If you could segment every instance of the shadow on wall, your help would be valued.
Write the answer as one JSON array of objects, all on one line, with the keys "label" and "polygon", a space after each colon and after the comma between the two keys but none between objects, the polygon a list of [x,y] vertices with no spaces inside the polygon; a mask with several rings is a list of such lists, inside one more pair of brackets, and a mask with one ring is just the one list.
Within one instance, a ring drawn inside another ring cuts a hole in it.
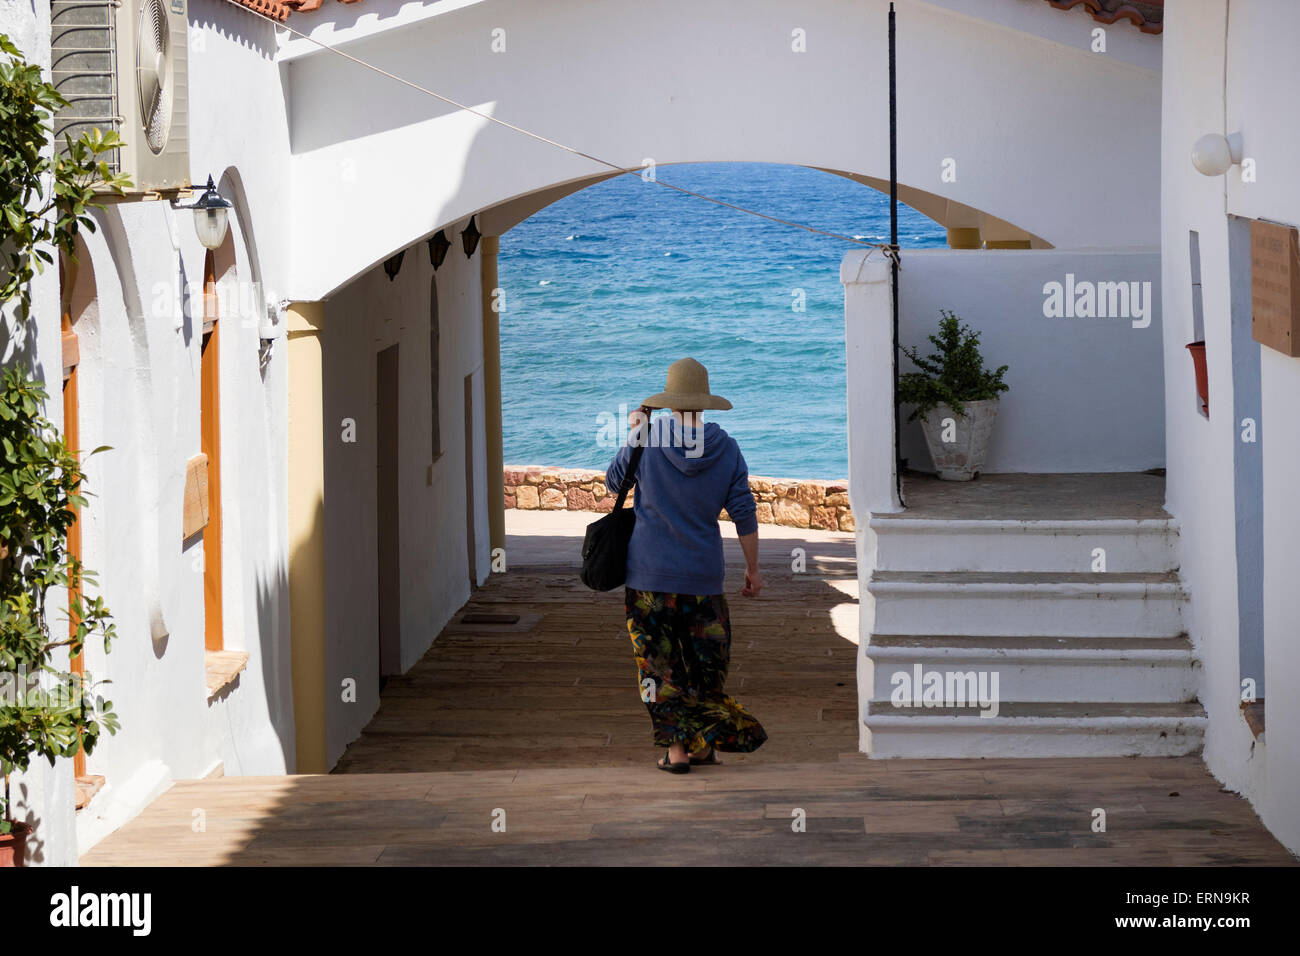
[{"label": "shadow on wall", "polygon": [[[272,660],[264,663],[268,704],[285,756],[285,765],[290,773],[309,772],[300,767],[298,739],[302,735],[307,759],[312,759],[314,740],[327,740],[327,714],[316,702],[325,699],[330,660],[325,585],[325,509],[319,498],[312,507],[307,536],[299,535],[291,501],[289,520],[289,574],[259,589],[259,624],[278,615],[285,635]],[[295,628],[303,641],[295,646]],[[319,688],[320,698],[312,693],[312,684]],[[326,754],[317,752],[324,762]]]},{"label": "shadow on wall", "polygon": [[257,578],[256,616],[260,647],[262,678],[269,721],[279,742],[285,768],[290,771],[295,767],[296,745],[287,567],[281,564],[261,569]]},{"label": "shadow on wall", "polygon": [[190,18],[190,57],[206,52],[196,38],[203,35],[197,32],[205,27],[211,27],[220,35],[258,53],[266,60],[273,59],[277,50],[276,26],[248,12],[222,0],[189,0],[188,11]]},{"label": "shadow on wall", "polygon": [[[40,360],[38,336],[34,318],[30,319],[25,328],[19,329],[12,308],[6,307],[1,314],[3,319],[0,323],[0,371],[15,366],[20,366],[34,371],[35,377],[46,381],[44,368]],[[40,306],[39,301],[34,301],[32,311],[34,316]],[[53,391],[51,391],[51,406],[56,406]],[[51,311],[57,312],[58,304],[56,300]],[[52,390],[52,383],[47,380],[47,390]]]}]

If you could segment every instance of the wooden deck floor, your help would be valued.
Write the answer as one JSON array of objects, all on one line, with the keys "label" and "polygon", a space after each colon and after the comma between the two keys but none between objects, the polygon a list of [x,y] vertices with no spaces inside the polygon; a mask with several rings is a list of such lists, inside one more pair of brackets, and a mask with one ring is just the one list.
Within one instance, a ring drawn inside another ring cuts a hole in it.
[{"label": "wooden deck floor", "polygon": [[[771,740],[753,755],[724,755],[727,764],[676,777],[654,770],[648,717],[639,697],[618,594],[593,595],[572,577],[572,517],[555,515],[557,533],[510,541],[515,568],[482,588],[411,672],[387,683],[380,710],[331,775],[203,780],[177,783],[139,817],[82,857],[85,865],[747,864],[914,865],[974,864],[1139,865],[1279,864],[1293,862],[1240,797],[1222,791],[1197,758],[1161,759],[870,761],[855,752],[856,586],[851,535],[770,533],[763,544],[769,588],[756,602],[734,596],[731,690],[766,726]],[[457,624],[464,613],[519,613],[518,625]],[[789,572],[793,547],[805,548],[808,573]],[[1106,832],[1092,831],[1095,807],[1106,810]],[[206,828],[194,833],[195,811],[202,809]],[[734,594],[740,577],[733,567],[727,587]],[[792,827],[799,811],[807,820],[802,833]]]},{"label": "wooden deck floor", "polygon": [[[870,761],[855,755],[833,762],[803,764],[749,762],[673,777],[648,767],[551,768],[220,779],[177,783],[135,820],[83,856],[82,865],[619,865],[746,864],[843,865],[1170,865],[1285,864],[1293,862],[1240,797],[1222,792],[1196,758],[991,761]],[[1107,810],[1105,833],[1091,831],[1096,807]],[[203,810],[206,831],[192,832],[195,810]],[[795,812],[806,814],[806,831],[794,832]]]},{"label": "wooden deck floor", "polygon": [[[424,658],[405,675],[387,681],[379,713],[341,759],[337,772],[358,773],[534,767],[591,768],[651,764],[655,758],[648,715],[638,695],[637,673],[626,631],[621,591],[598,595],[582,586],[570,568],[532,565],[491,580],[444,631]],[[828,553],[808,555],[812,573],[770,575],[763,595],[755,600],[731,596],[733,651],[728,690],[764,724],[770,739],[755,755],[727,755],[731,763],[831,761],[857,749],[856,709],[857,589],[849,535]],[[456,623],[465,615],[506,612],[521,615],[518,626],[467,625]]]}]

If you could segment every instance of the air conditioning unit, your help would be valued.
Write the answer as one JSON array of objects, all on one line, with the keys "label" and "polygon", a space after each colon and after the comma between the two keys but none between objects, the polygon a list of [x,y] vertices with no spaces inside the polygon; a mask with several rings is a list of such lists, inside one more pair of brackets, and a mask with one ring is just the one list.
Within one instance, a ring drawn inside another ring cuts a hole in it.
[{"label": "air conditioning unit", "polygon": [[189,188],[187,65],[188,29],[186,0],[51,0],[52,52],[52,82],[69,104],[54,116],[55,149],[65,150],[65,133],[74,140],[91,127],[119,133],[123,147],[105,156],[114,172],[128,174],[133,197]]}]

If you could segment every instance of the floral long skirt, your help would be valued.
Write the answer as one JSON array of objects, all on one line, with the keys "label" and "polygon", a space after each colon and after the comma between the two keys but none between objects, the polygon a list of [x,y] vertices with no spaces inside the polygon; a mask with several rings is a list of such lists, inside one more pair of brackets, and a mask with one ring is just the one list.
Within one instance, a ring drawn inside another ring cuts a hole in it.
[{"label": "floral long skirt", "polygon": [[680,741],[692,752],[704,751],[710,745],[722,752],[753,752],[768,738],[760,723],[723,690],[729,666],[731,641],[728,605],[723,595],[696,595],[626,589],[627,626],[637,662],[640,693],[651,717],[655,745],[665,747]]}]

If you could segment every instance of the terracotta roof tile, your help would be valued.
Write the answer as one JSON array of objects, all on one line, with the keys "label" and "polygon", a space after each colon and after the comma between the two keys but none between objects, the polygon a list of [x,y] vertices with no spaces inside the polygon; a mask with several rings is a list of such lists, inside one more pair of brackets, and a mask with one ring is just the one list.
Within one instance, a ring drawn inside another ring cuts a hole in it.
[{"label": "terracotta roof tile", "polygon": [[[1125,19],[1145,33],[1161,34],[1163,25],[1164,0],[1082,0],[1045,0],[1052,6],[1061,10],[1069,10],[1082,4],[1095,21],[1109,25]],[[311,12],[321,8],[325,0],[231,0],[282,22],[287,19],[291,12]],[[363,0],[337,0],[343,3],[357,3]]]},{"label": "terracotta roof tile", "polygon": [[1121,19],[1125,19],[1145,33],[1152,34],[1161,34],[1163,27],[1164,0],[1147,0],[1128,2],[1124,0],[1045,0],[1057,9],[1068,10],[1082,4],[1095,21],[1108,25],[1115,23]]},{"label": "terracotta roof tile", "polygon": [[274,19],[279,22],[283,22],[289,17],[291,10],[287,4],[278,0],[231,0],[235,3]]}]

